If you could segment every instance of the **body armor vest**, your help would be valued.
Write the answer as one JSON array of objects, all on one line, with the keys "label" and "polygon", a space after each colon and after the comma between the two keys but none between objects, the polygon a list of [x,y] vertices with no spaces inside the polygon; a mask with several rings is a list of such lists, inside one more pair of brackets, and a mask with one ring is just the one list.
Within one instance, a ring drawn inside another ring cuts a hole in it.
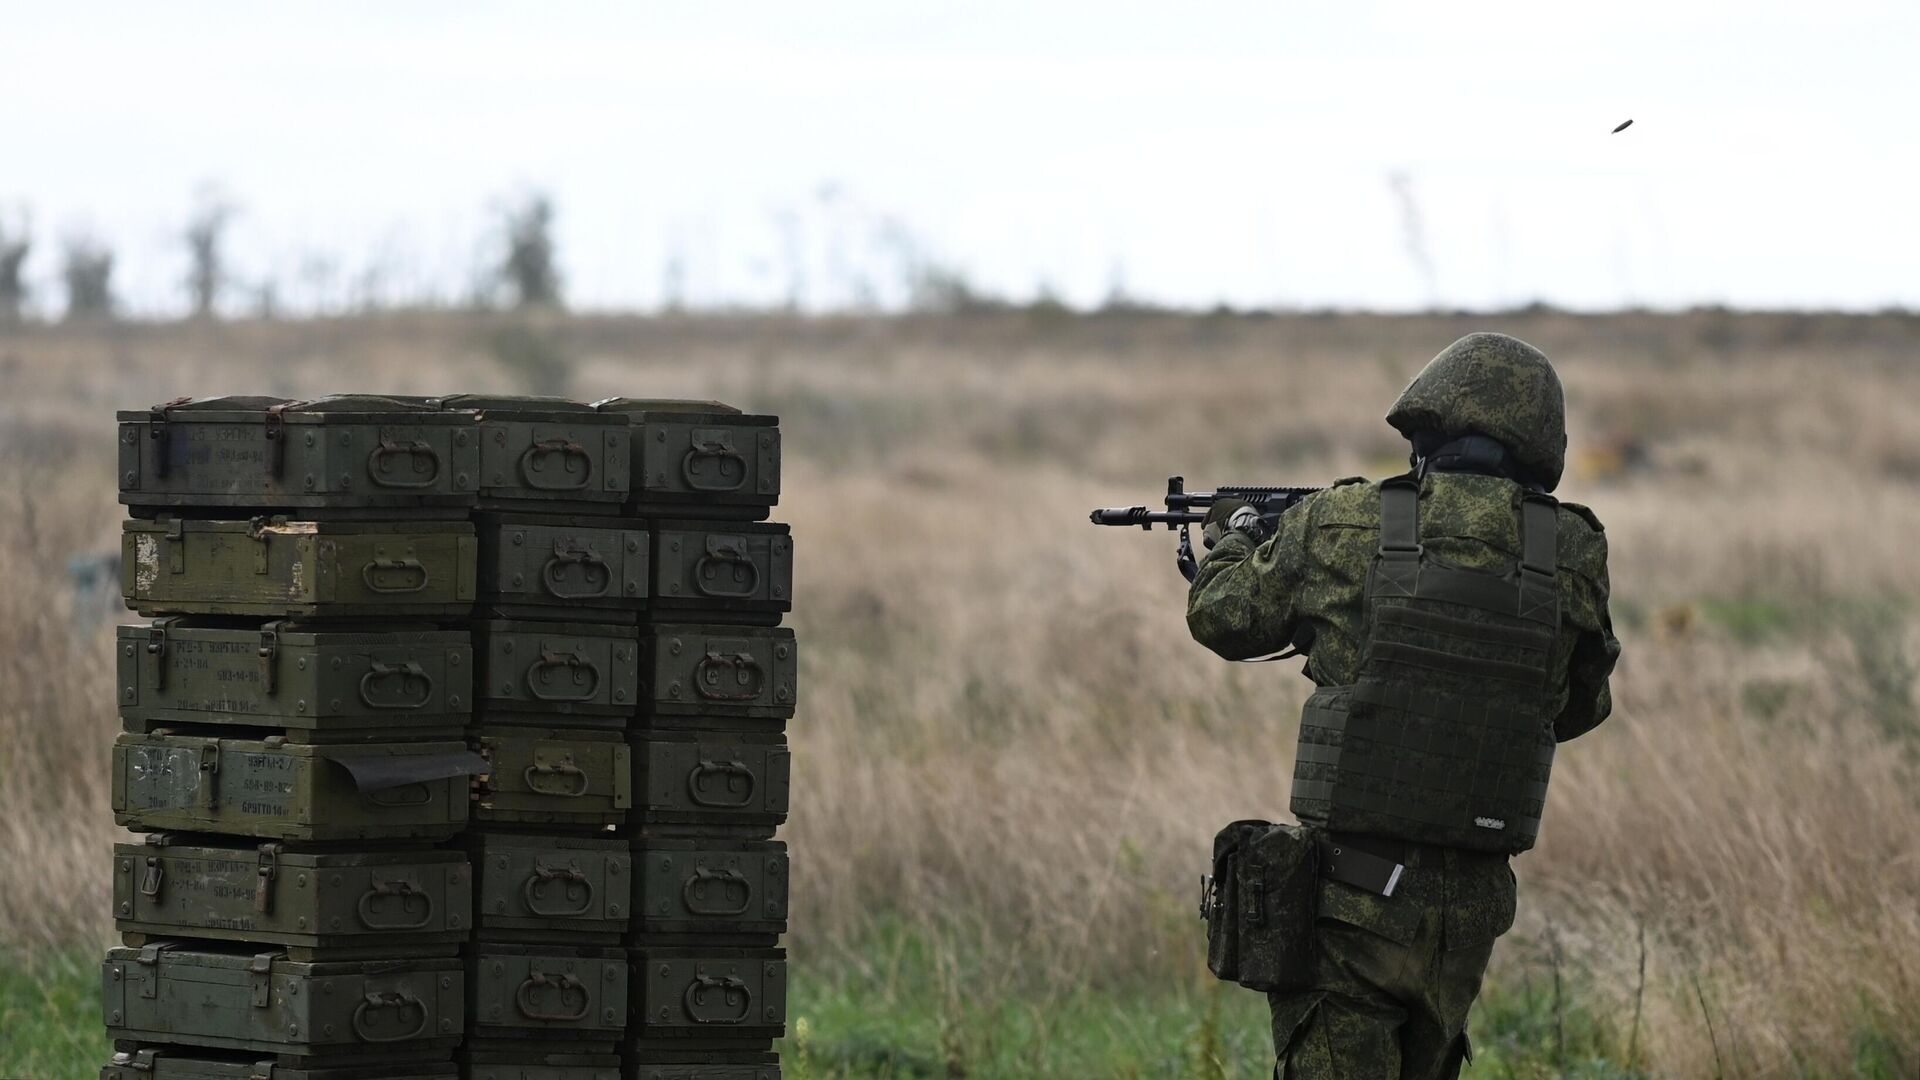
[{"label": "body armor vest", "polygon": [[1361,671],[1354,686],[1322,687],[1309,698],[1301,722],[1291,807],[1298,819],[1338,832],[1492,852],[1516,853],[1531,848],[1537,836],[1555,747],[1549,692],[1559,621],[1556,502],[1549,496],[1527,491],[1521,505],[1521,559],[1507,575],[1449,566],[1426,554],[1419,540],[1417,479],[1408,475],[1381,485],[1380,545],[1366,587]]}]

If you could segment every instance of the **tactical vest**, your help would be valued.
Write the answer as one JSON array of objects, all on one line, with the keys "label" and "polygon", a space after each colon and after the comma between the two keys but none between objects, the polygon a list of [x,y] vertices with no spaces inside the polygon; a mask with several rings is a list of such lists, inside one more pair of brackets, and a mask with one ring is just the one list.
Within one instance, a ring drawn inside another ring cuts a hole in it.
[{"label": "tactical vest", "polygon": [[1380,545],[1365,590],[1362,663],[1358,683],[1316,690],[1303,711],[1291,803],[1295,816],[1333,831],[1483,851],[1515,853],[1531,848],[1537,836],[1555,747],[1549,693],[1559,622],[1556,501],[1529,491],[1521,503],[1521,556],[1518,566],[1504,575],[1450,566],[1427,554],[1419,541],[1419,480],[1407,475],[1382,483]]}]

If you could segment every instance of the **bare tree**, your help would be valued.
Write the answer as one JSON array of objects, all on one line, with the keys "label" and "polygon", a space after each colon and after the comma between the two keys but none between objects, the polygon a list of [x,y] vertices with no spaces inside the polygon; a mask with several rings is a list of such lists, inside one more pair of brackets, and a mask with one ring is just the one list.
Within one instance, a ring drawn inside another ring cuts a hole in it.
[{"label": "bare tree", "polygon": [[110,249],[102,242],[85,233],[77,233],[68,237],[63,246],[62,276],[67,295],[66,320],[111,319],[114,306],[111,279],[114,257]]},{"label": "bare tree", "polygon": [[1429,307],[1437,309],[1439,305],[1439,292],[1436,267],[1427,242],[1424,220],[1411,172],[1404,170],[1395,170],[1388,173],[1387,182],[1400,213],[1403,243],[1407,256],[1426,286]]},{"label": "bare tree", "polygon": [[537,192],[526,196],[520,203],[505,212],[506,252],[497,276],[511,294],[513,306],[517,308],[556,307],[561,304],[561,283],[552,234],[555,211],[551,197]]},{"label": "bare tree", "polygon": [[237,211],[233,203],[212,187],[203,187],[196,198],[197,204],[184,234],[191,261],[187,282],[195,318],[209,318],[214,315],[216,302],[227,280],[222,243],[225,231]]},{"label": "bare tree", "polygon": [[24,278],[23,267],[31,248],[29,229],[24,217],[17,235],[10,235],[4,224],[0,224],[0,323],[13,323],[20,320],[29,291]]}]

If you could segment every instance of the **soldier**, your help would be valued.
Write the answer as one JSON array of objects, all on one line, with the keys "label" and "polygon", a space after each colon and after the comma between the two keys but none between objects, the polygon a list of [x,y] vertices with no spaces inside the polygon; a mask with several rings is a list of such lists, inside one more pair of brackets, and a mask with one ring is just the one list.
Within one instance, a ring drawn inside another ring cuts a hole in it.
[{"label": "soldier", "polygon": [[1303,713],[1290,808],[1315,838],[1320,866],[1312,962],[1304,990],[1269,995],[1281,1080],[1429,1080],[1454,1077],[1471,1054],[1464,1025],[1497,937],[1513,923],[1516,895],[1507,857],[1533,846],[1554,746],[1591,730],[1610,712],[1608,680],[1620,651],[1609,621],[1606,538],[1591,510],[1549,497],[1562,475],[1566,443],[1562,387],[1545,355],[1522,341],[1495,333],[1474,333],[1447,347],[1413,380],[1386,417],[1412,443],[1411,472],[1386,481],[1343,480],[1282,514],[1275,536],[1259,546],[1245,533],[1257,518],[1243,502],[1216,501],[1203,528],[1211,550],[1189,593],[1188,622],[1195,639],[1230,660],[1296,648],[1307,656],[1305,672],[1317,685]]}]

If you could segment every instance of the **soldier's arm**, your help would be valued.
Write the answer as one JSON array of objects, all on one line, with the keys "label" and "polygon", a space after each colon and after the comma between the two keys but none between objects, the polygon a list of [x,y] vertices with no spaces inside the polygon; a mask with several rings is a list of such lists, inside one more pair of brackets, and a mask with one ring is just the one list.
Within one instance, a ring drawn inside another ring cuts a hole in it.
[{"label": "soldier's arm", "polygon": [[1304,566],[1312,498],[1281,515],[1275,535],[1257,547],[1242,533],[1227,533],[1202,564],[1188,595],[1187,622],[1193,638],[1227,659],[1244,659],[1280,651],[1293,643],[1297,619],[1295,599]]},{"label": "soldier's arm", "polygon": [[1622,649],[1613,632],[1608,606],[1609,594],[1605,539],[1590,511],[1578,508],[1595,527],[1590,536],[1582,537],[1585,557],[1577,560],[1582,566],[1562,571],[1570,574],[1573,587],[1565,597],[1567,625],[1578,633],[1568,665],[1568,701],[1553,725],[1557,741],[1565,742],[1586,733],[1606,719],[1611,710],[1609,679]]}]

